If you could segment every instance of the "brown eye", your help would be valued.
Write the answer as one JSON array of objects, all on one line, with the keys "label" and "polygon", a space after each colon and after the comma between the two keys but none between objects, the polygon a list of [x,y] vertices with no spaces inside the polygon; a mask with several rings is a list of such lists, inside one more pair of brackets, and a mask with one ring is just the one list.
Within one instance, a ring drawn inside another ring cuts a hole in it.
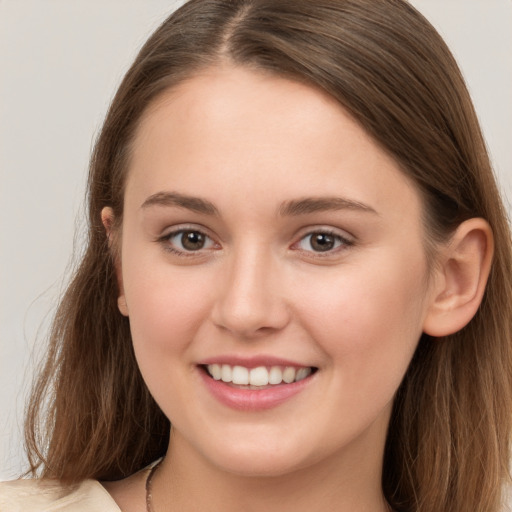
[{"label": "brown eye", "polygon": [[181,244],[184,249],[190,251],[194,251],[202,249],[204,247],[206,239],[205,235],[199,232],[195,231],[183,231],[181,237]]},{"label": "brown eye", "polygon": [[182,230],[175,231],[160,239],[171,252],[184,254],[206,250],[215,248],[216,246],[215,242],[208,236],[204,233],[200,231],[191,229],[180,229]]},{"label": "brown eye", "polygon": [[302,238],[296,245],[297,248],[303,251],[317,253],[324,253],[333,252],[339,249],[346,248],[353,245],[353,241],[335,233],[320,231],[311,232]]},{"label": "brown eye", "polygon": [[311,235],[310,236],[310,242],[311,248],[315,251],[319,252],[323,252],[331,250],[335,247],[336,240],[334,236],[329,234],[323,233],[316,233]]}]

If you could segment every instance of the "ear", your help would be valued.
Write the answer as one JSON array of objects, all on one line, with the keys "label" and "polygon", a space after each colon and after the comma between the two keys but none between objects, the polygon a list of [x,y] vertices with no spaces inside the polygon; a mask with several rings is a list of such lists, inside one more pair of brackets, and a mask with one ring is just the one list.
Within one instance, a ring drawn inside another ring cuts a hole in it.
[{"label": "ear", "polygon": [[463,328],[472,319],[481,303],[490,270],[494,248],[492,229],[484,219],[478,218],[473,218],[461,223],[448,243],[440,250],[438,264],[436,268],[431,300],[423,326],[423,331],[431,336],[440,337],[455,333]]},{"label": "ear", "polygon": [[128,316],[128,308],[125,297],[122,275],[122,270],[121,263],[118,251],[113,247],[115,234],[113,230],[114,222],[114,214],[111,207],[104,207],[101,212],[101,217],[102,223],[106,231],[109,247],[113,251],[115,270],[119,289],[118,304],[119,311],[125,316]]}]

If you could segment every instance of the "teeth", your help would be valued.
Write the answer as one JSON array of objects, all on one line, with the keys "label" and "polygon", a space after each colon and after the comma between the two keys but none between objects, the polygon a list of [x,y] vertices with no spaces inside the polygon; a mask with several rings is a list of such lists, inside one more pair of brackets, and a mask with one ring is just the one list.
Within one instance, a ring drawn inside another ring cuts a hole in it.
[{"label": "teeth", "polygon": [[309,368],[301,368],[297,370],[295,378],[295,381],[299,381],[304,379],[305,378],[310,375],[311,371],[311,369]]},{"label": "teeth", "polygon": [[290,383],[294,382],[296,374],[296,372],[295,368],[291,367],[286,367],[283,373],[283,381],[286,383]]},{"label": "teeth", "polygon": [[209,371],[212,376],[215,380],[221,380],[222,376],[222,369],[220,365],[218,364],[213,364],[209,366]]},{"label": "teeth", "polygon": [[249,383],[249,371],[247,368],[240,366],[234,366],[232,372],[232,381],[234,384],[243,385],[248,385]]},{"label": "teeth", "polygon": [[232,380],[232,370],[231,366],[227,365],[222,365],[221,370],[221,380],[224,382],[231,382]]},{"label": "teeth", "polygon": [[312,368],[308,367],[297,368],[293,367],[287,367],[273,366],[269,368],[263,366],[250,369],[239,365],[233,366],[225,364],[212,364],[206,366],[210,375],[216,380],[221,380],[227,383],[232,383],[238,385],[262,386],[273,385],[277,385],[283,382],[287,384],[300,381],[309,376],[312,372]]},{"label": "teeth", "polygon": [[281,383],[283,378],[282,373],[281,367],[277,367],[273,366],[275,367],[271,367],[269,374],[269,384],[275,385]]},{"label": "teeth", "polygon": [[264,386],[268,385],[269,381],[269,373],[265,367],[258,367],[250,370],[249,376],[250,384],[254,386]]}]

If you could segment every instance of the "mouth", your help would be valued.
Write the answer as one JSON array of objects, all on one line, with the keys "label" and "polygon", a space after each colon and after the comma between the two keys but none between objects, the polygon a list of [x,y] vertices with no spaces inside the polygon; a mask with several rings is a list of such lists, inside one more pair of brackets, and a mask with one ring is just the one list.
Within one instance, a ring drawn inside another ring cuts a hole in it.
[{"label": "mouth", "polygon": [[280,386],[292,384],[303,380],[309,377],[318,370],[316,367],[274,366],[259,366],[252,368],[245,367],[240,365],[220,364],[214,364],[200,365],[206,375],[215,381],[220,381],[228,385],[239,389],[256,390],[262,390]]}]

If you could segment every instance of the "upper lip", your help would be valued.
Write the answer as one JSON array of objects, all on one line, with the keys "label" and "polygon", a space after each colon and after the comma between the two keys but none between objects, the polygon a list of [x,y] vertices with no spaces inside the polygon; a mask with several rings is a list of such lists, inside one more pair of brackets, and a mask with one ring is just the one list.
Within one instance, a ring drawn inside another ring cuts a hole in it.
[{"label": "upper lip", "polygon": [[202,360],[198,363],[199,365],[224,364],[232,366],[240,366],[248,368],[279,366],[288,367],[304,368],[313,367],[310,365],[297,362],[289,359],[277,357],[269,355],[260,355],[247,357],[243,357],[235,355],[223,355],[221,356],[216,356],[207,358]]}]

